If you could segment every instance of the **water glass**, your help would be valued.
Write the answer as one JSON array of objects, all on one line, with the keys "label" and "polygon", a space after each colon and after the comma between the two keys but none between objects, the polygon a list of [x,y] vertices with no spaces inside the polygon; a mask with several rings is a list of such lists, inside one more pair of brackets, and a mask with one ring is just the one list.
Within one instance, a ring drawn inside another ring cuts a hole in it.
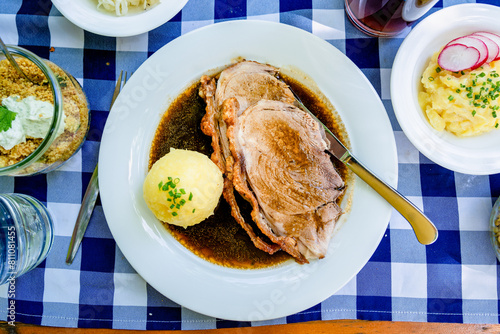
[{"label": "water glass", "polygon": [[46,207],[39,201],[31,196],[20,194],[0,194],[0,285],[9,282],[38,266],[47,256],[53,242],[53,221]]}]

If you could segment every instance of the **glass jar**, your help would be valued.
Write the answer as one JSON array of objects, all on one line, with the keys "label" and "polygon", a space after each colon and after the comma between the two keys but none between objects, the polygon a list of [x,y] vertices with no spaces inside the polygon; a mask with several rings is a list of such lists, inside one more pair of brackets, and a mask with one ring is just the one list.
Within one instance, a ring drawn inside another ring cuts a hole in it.
[{"label": "glass jar", "polygon": [[[24,140],[12,147],[0,145],[0,175],[25,176],[49,172],[59,167],[79,150],[84,141],[88,131],[90,122],[90,113],[86,97],[80,85],[75,78],[53,63],[39,57],[33,53],[20,47],[8,46],[9,50],[30,80],[25,78],[15,70],[5,57],[0,57],[0,105],[6,104],[6,98],[14,99],[15,104],[23,101],[23,108],[27,109],[39,102],[52,103],[53,115],[48,118],[41,113],[37,119],[38,109],[26,112],[19,112],[12,122],[17,118],[23,121],[23,130],[30,121],[30,126],[33,130],[43,133],[36,138],[26,134]],[[25,117],[21,115],[30,114],[32,118]],[[39,125],[42,121],[46,123],[43,127]],[[20,125],[16,125],[16,132]]]},{"label": "glass jar", "polygon": [[493,207],[490,217],[490,239],[494,249],[496,257],[500,262],[500,196],[496,201]]}]

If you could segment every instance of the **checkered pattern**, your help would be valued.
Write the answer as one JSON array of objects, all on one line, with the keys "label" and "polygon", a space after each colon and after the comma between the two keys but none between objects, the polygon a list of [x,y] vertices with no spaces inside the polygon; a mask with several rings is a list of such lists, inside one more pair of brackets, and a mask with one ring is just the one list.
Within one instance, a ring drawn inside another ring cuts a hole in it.
[{"label": "checkered pattern", "polygon": [[[52,251],[42,265],[16,280],[16,321],[51,326],[136,329],[204,329],[290,323],[314,320],[347,319],[436,322],[499,323],[499,268],[488,237],[488,218],[494,199],[500,195],[500,175],[474,176],[455,173],[431,162],[416,150],[401,131],[393,112],[389,92],[389,80],[393,59],[404,36],[388,39],[369,38],[354,28],[346,18],[342,0],[190,0],[182,11],[167,23],[148,33],[128,38],[112,38],[99,36],[83,31],[66,20],[48,0],[0,0],[0,31],[5,42],[22,46],[58,64],[74,75],[82,83],[92,110],[91,128],[82,150],[60,169],[49,174],[26,178],[0,177],[0,192],[16,192],[32,195],[46,204],[55,217],[55,241]],[[132,72],[155,51],[175,38],[192,30],[220,21],[246,18],[281,22],[301,28],[323,38],[343,52],[359,66],[381,97],[388,113],[397,143],[399,167],[399,190],[423,210],[436,224],[440,232],[439,238],[435,244],[426,247],[418,244],[407,222],[395,211],[385,236],[372,258],[356,277],[334,295],[312,308],[285,318],[258,323],[224,321],[197,314],[174,303],[154,290],[133,270],[116,245],[107,226],[99,200],[80,249],[72,266],[65,265],[65,258],[71,234],[84,191],[97,160],[99,146],[117,73],[121,69]],[[0,288],[0,319],[6,320],[8,303],[6,285]],[[434,7],[431,12],[458,2],[443,0]],[[478,1],[500,6],[500,0]]]}]

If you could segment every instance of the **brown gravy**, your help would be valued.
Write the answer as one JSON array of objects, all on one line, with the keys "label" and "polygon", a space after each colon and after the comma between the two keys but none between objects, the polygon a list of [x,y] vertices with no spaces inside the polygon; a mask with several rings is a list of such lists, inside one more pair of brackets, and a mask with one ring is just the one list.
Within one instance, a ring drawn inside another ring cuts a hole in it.
[{"label": "brown gravy", "polygon": [[[231,215],[229,206],[222,197],[214,214],[201,223],[187,228],[180,227],[164,223],[166,227],[177,240],[194,253],[204,259],[216,264],[228,267],[250,269],[270,267],[291,259],[290,255],[282,251],[270,255],[256,248],[248,236]],[[157,129],[154,137],[150,154],[149,169],[159,159],[169,152],[171,148],[185,149],[197,151],[208,156],[212,154],[211,138],[203,134],[200,128],[201,120],[205,112],[205,102],[198,96],[199,83],[195,83],[183,92],[170,106],[162,118]],[[291,78],[281,75],[282,79],[288,83],[301,99],[304,104],[345,143],[344,132],[332,113],[320,99],[307,88]],[[246,221],[252,222],[250,215],[251,207],[245,200],[240,198],[238,202],[242,213]],[[339,162],[335,161],[337,170],[344,180],[347,180],[347,168]],[[338,204],[343,199],[339,197]]]}]

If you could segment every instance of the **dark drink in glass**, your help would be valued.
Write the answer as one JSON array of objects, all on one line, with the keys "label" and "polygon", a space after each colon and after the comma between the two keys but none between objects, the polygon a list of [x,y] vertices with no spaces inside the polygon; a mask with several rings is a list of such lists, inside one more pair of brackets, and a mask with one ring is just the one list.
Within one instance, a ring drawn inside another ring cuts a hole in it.
[{"label": "dark drink in glass", "polygon": [[434,5],[437,0],[345,0],[345,8],[347,15],[354,26],[366,34],[371,36],[380,37],[390,37],[398,34],[406,28],[412,25],[414,21],[424,14]]}]

